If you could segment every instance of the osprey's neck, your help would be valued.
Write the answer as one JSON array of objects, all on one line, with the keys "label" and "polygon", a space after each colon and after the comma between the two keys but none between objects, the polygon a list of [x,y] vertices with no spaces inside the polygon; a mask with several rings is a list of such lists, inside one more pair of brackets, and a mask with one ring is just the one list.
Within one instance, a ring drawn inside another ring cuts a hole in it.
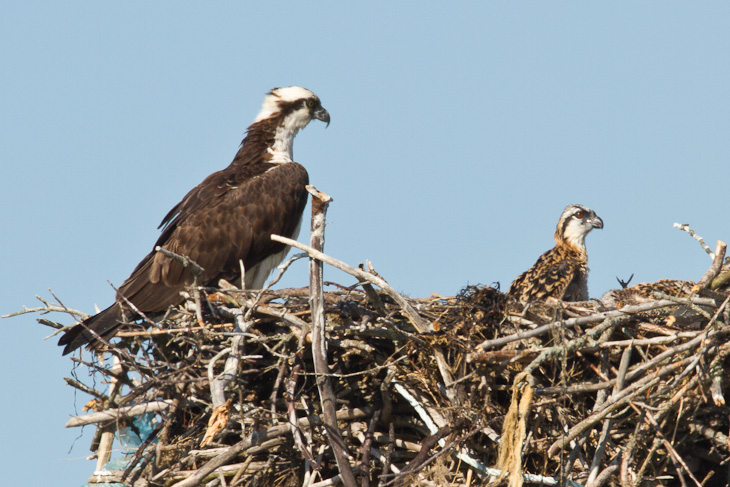
[{"label": "osprey's neck", "polygon": [[242,142],[238,152],[232,163],[234,165],[245,165],[263,162],[279,164],[293,162],[293,141],[300,127],[291,124],[287,124],[285,119],[277,120],[261,120],[253,124],[248,128],[246,136]]},{"label": "osprey's neck", "polygon": [[281,123],[276,126],[273,138],[273,143],[267,147],[267,152],[270,157],[269,163],[288,163],[293,161],[293,141],[298,132],[304,125],[299,124],[294,117],[287,117]]},{"label": "osprey's neck", "polygon": [[249,128],[234,163],[243,165],[260,162],[280,164],[293,162],[293,141],[298,132],[309,123],[309,117],[297,112],[285,115],[279,114],[254,122]]},{"label": "osprey's neck", "polygon": [[556,232],[555,236],[556,246],[560,246],[567,247],[577,253],[582,257],[587,259],[587,253],[585,243],[586,234],[573,233],[569,233],[565,235],[560,235]]}]

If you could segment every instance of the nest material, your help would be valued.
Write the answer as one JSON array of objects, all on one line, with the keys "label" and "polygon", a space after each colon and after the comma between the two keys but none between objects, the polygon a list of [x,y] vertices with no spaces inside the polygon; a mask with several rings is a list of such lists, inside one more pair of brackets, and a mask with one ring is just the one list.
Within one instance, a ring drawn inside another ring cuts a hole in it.
[{"label": "nest material", "polygon": [[[358,485],[482,485],[496,481],[518,485],[523,481],[572,485],[726,485],[730,452],[730,415],[721,391],[727,386],[730,322],[725,293],[653,301],[612,311],[598,302],[519,305],[492,287],[467,287],[457,296],[406,300],[434,330],[418,334],[400,305],[366,285],[366,290],[341,288],[325,294],[327,353],[336,400],[337,422]],[[90,406],[98,412],[77,421],[96,422],[101,431],[139,429],[139,417],[153,418],[148,433],[124,467],[98,480],[157,486],[184,485],[323,486],[340,474],[324,423],[312,358],[309,299],[306,288],[264,292],[246,317],[257,297],[249,291],[217,290],[203,316],[181,310],[165,319],[162,328],[128,328],[112,349],[114,364],[91,363],[95,383],[116,382],[114,395],[91,390],[97,397]],[[237,366],[225,383],[223,404],[215,404],[210,384],[220,380],[233,343]],[[100,422],[94,415],[106,410],[115,413]],[[141,406],[131,414],[127,408]]]}]

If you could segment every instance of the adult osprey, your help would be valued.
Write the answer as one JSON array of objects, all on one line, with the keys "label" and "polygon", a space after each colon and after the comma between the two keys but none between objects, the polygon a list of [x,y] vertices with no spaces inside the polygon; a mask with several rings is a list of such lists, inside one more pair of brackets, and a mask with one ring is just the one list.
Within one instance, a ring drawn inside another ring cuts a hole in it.
[{"label": "adult osprey", "polygon": [[603,221],[593,210],[581,205],[569,205],[564,210],[559,220],[554,237],[557,246],[543,254],[531,268],[516,278],[509,288],[508,294],[524,301],[539,299],[553,298],[565,301],[583,301],[588,299],[587,278],[588,270],[585,237],[594,228],[603,229]]},{"label": "adult osprey", "polygon": [[[293,141],[297,133],[315,118],[329,124],[331,118],[315,94],[301,87],[291,86],[271,90],[265,97],[261,111],[250,126],[232,163],[226,168],[210,175],[194,188],[165,216],[160,225],[162,232],[155,245],[175,253],[189,257],[203,268],[202,285],[215,285],[221,278],[231,281],[241,278],[241,260],[245,270],[245,287],[251,289],[260,289],[269,274],[285,257],[289,247],[270,239],[271,233],[297,238],[307,197],[308,174],[304,167],[292,160]],[[107,340],[113,337],[122,323],[139,317],[133,309],[146,313],[159,313],[185,301],[180,293],[193,283],[193,274],[179,263],[153,250],[138,265],[118,290],[115,304],[69,329],[59,341],[65,355],[87,343],[92,347],[100,345],[99,337]]]}]

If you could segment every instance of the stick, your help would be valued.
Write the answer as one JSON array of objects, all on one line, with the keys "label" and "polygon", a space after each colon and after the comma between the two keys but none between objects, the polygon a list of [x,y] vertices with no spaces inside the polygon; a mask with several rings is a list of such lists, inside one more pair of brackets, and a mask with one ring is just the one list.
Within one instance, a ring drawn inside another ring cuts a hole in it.
[{"label": "stick", "polygon": [[[358,487],[348,458],[349,454],[336,421],[336,397],[329,374],[329,367],[327,359],[323,287],[323,263],[311,257],[310,262],[310,300],[312,320],[312,353],[317,386],[319,392],[326,432],[335,457],[342,480],[346,487]],[[326,194],[320,192],[310,185],[306,188],[312,195],[311,246],[315,251],[322,252],[324,245],[324,234],[327,208],[332,199]]]},{"label": "stick", "polygon": [[684,224],[674,223],[672,227],[677,228],[690,234],[694,239],[698,241],[707,254],[714,260],[714,254],[704,241],[702,237],[698,235],[690,228],[689,224]]},{"label": "stick", "polygon": [[105,411],[93,413],[82,416],[72,416],[70,420],[66,423],[65,427],[75,427],[111,420],[115,420],[126,417],[132,417],[151,412],[157,412],[167,410],[172,404],[173,400],[160,400],[134,406],[113,409],[109,409]]},{"label": "stick", "polygon": [[708,288],[719,273],[722,267],[727,247],[727,245],[723,242],[718,240],[712,264],[697,284],[701,288]]}]

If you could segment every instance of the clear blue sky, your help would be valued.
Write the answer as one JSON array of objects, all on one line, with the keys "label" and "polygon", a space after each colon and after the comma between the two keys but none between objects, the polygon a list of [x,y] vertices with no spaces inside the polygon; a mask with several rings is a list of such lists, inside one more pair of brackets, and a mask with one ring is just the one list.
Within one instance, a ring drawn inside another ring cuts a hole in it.
[{"label": "clear blue sky", "polygon": [[[591,295],[597,297],[634,272],[636,283],[665,277],[699,279],[711,261],[688,235],[671,227],[674,222],[690,223],[714,249],[716,239],[730,240],[728,197],[730,136],[730,4],[726,2],[550,2],[387,3],[287,2],[42,2],[25,0],[5,2],[0,20],[0,102],[1,216],[0,315],[36,305],[35,293],[49,298],[49,287],[69,306],[90,312],[111,303],[114,294],[107,280],[118,286],[156,241],[159,221],[178,200],[209,173],[227,166],[269,88],[297,83],[316,92],[333,118],[329,128],[314,122],[295,140],[295,159],[308,167],[312,183],[332,196],[325,251],[353,265],[368,259],[395,288],[412,296],[453,295],[466,284],[501,282],[503,289],[551,246],[555,223],[565,205],[578,202],[595,209],[606,225],[588,237]],[[95,463],[84,461],[93,429],[76,441],[80,431],[63,429],[66,419],[87,401],[62,383],[72,366],[52,341],[41,341],[50,332],[29,316],[0,321],[3,400],[0,407],[4,420],[0,461],[6,485],[80,486],[92,472]],[[306,285],[307,267],[303,260],[289,271],[285,285]],[[349,285],[353,280],[329,268],[324,277]]]}]

